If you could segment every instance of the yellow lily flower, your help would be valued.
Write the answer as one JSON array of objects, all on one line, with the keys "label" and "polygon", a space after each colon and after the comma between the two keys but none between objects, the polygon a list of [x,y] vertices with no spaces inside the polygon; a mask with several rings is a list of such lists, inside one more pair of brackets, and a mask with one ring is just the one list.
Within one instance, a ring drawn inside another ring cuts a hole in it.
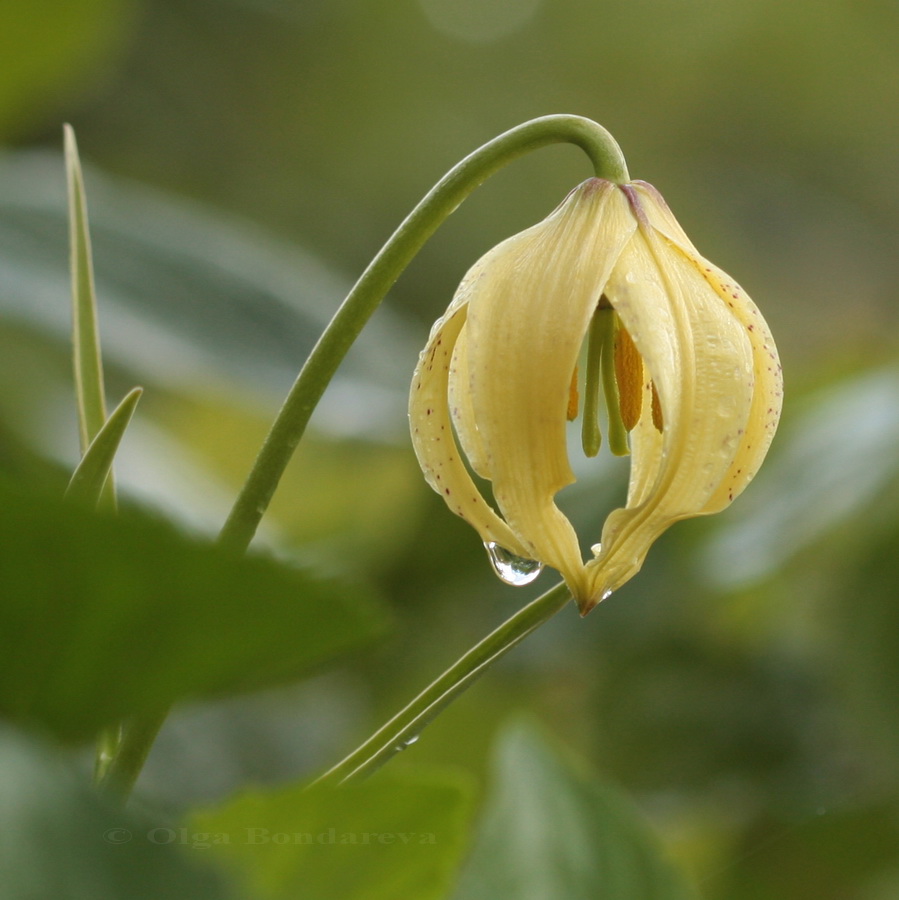
[{"label": "yellow lily flower", "polygon": [[[414,375],[409,408],[413,445],[427,480],[453,510],[478,531],[500,576],[511,583],[528,583],[546,564],[560,571],[584,614],[638,572],[651,544],[676,520],[722,511],[745,488],[763,461],[780,417],[782,375],[773,338],[755,305],[732,278],[700,256],[656,190],[642,181],[620,185],[595,177],[578,186],[547,219],[497,245],[468,271],[444,316],[435,323]],[[595,408],[601,378],[613,451],[632,453],[627,505],[610,513],[590,559],[585,563],[573,527],[553,501],[557,492],[574,481],[567,453],[566,420],[578,414],[578,360],[587,341],[584,447],[591,456],[598,448]],[[500,516],[483,497],[464,462],[462,452],[474,473],[490,481]]]}]

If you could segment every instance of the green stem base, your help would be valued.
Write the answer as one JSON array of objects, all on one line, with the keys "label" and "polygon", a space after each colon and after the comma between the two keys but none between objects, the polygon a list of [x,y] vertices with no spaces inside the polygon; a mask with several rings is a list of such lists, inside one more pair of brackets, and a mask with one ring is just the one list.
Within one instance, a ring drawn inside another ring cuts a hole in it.
[{"label": "green stem base", "polygon": [[158,733],[170,711],[166,709],[157,713],[137,716],[123,723],[121,734],[114,756],[105,767],[97,784],[101,790],[126,799],[130,794],[147,758]]}]

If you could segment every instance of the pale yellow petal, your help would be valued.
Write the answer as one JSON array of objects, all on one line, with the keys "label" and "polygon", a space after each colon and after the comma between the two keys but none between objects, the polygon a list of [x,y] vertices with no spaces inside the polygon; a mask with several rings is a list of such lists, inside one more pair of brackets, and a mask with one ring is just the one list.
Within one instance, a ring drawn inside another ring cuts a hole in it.
[{"label": "pale yellow petal", "polygon": [[646,371],[643,386],[643,402],[640,419],[630,434],[631,464],[627,498],[627,506],[634,508],[645,502],[651,490],[655,487],[662,460],[663,442],[663,433],[656,428],[652,420],[652,384]]},{"label": "pale yellow petal", "polygon": [[659,394],[664,420],[661,447],[644,421],[636,433],[628,505],[610,514],[603,529],[602,552],[590,566],[595,600],[621,585],[638,571],[652,542],[676,520],[703,514],[731,471],[744,432],[749,422],[754,386],[754,355],[747,331],[689,257],[646,223],[642,225],[620,260],[605,291],[637,346]]},{"label": "pale yellow petal", "polygon": [[571,378],[588,324],[619,253],[637,226],[625,197],[610,183],[594,179],[579,187],[553,215],[535,227],[512,238],[493,250],[471,299],[467,327],[467,352],[473,414],[483,443],[485,470],[492,475],[494,496],[507,522],[535,558],[559,570],[575,593],[584,596],[584,566],[578,540],[568,520],[553,503],[556,493],[574,480],[567,456],[566,418]]},{"label": "pale yellow petal", "polygon": [[734,279],[699,254],[657,190],[647,183],[638,181],[631,185],[641,201],[641,207],[649,223],[689,258],[746,330],[753,351],[755,381],[752,405],[748,422],[730,471],[704,509],[704,513],[714,513],[724,508],[742,492],[758,471],[773,438],[781,414],[783,389],[781,365],[771,332],[756,306]]},{"label": "pale yellow petal", "polygon": [[443,498],[451,510],[463,518],[476,529],[484,542],[496,542],[517,555],[528,556],[521,543],[501,518],[490,508],[475,485],[462,460],[454,436],[447,401],[449,371],[453,348],[466,317],[466,303],[454,301],[446,315],[436,323],[414,373],[410,398],[409,414],[413,446],[426,480]]},{"label": "pale yellow petal", "polygon": [[463,326],[455,345],[449,374],[448,399],[452,419],[461,448],[471,467],[482,478],[490,479],[485,450],[479,427],[474,417],[467,351],[467,326]]},{"label": "pale yellow petal", "polygon": [[699,258],[695,261],[705,278],[745,329],[752,347],[754,367],[754,392],[748,420],[729,473],[704,508],[704,513],[714,513],[724,508],[740,494],[756,474],[765,457],[777,427],[782,409],[783,387],[782,370],[777,350],[769,328],[755,304],[732,278],[706,260]]},{"label": "pale yellow petal", "polygon": [[657,189],[647,182],[635,181],[629,186],[640,201],[640,207],[648,225],[666,237],[673,243],[683,248],[695,256],[699,253],[673,214],[662,196]]}]

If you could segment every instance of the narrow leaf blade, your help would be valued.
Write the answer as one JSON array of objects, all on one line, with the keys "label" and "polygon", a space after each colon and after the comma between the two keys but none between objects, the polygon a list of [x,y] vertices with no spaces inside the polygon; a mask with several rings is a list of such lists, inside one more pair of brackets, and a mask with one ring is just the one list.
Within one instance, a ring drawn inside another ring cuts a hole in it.
[{"label": "narrow leaf blade", "polygon": [[65,159],[68,190],[70,244],[70,262],[73,310],[72,332],[74,373],[82,453],[86,451],[90,443],[102,427],[106,419],[105,399],[89,228],[83,178],[74,130],[67,124],[64,128]]},{"label": "narrow leaf blade", "polygon": [[142,388],[136,387],[130,391],[111,414],[89,445],[73,474],[66,492],[66,497],[86,505],[96,505],[99,501],[108,477],[111,473],[114,457],[143,392]]}]

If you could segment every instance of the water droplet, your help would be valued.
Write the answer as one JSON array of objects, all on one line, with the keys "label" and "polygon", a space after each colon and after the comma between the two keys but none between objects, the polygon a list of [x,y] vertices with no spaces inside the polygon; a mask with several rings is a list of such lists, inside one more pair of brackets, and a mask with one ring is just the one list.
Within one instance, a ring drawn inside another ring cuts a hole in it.
[{"label": "water droplet", "polygon": [[515,586],[523,586],[529,584],[537,578],[543,569],[543,564],[535,560],[517,556],[495,542],[486,542],[485,546],[493,568],[498,577],[507,584]]},{"label": "water droplet", "polygon": [[636,275],[632,272],[628,272],[625,276],[625,281],[630,284],[634,284],[637,280]]},{"label": "water droplet", "polygon": [[395,751],[400,752],[415,744],[419,739],[419,735],[412,735],[400,740],[395,746]]},{"label": "water droplet", "polygon": [[607,589],[602,593],[601,597],[601,601],[605,601],[606,600],[611,596],[613,592],[611,589]]}]

